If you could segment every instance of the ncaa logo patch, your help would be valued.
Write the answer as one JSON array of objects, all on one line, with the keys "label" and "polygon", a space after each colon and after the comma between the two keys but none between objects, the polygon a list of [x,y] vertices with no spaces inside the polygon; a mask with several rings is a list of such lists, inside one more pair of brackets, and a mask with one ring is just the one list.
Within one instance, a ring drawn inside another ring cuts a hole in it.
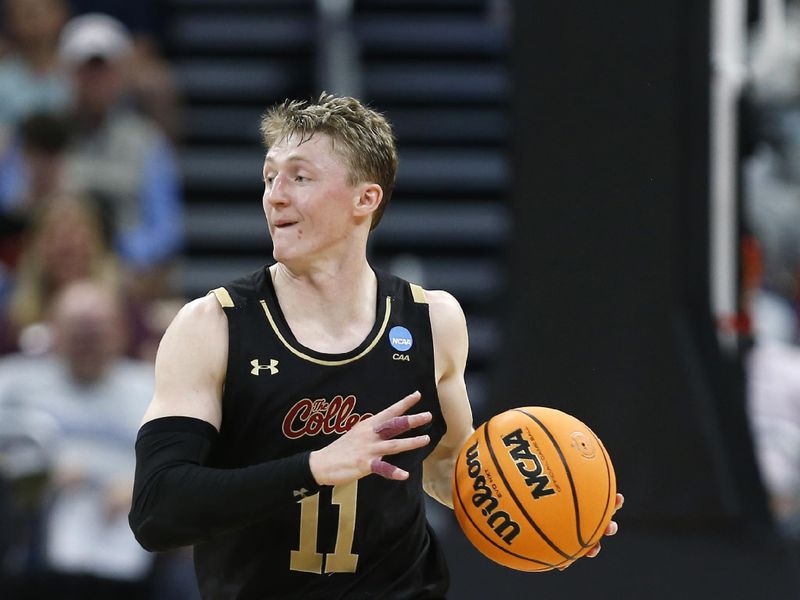
[{"label": "ncaa logo patch", "polygon": [[395,349],[402,352],[409,350],[413,344],[413,340],[411,332],[403,326],[394,326],[389,332],[389,337],[390,345]]}]

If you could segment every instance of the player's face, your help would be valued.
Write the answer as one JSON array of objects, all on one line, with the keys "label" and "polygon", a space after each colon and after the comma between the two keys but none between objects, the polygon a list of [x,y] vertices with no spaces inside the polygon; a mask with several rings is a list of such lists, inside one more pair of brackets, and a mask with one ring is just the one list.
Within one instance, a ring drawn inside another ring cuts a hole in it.
[{"label": "player's face", "polygon": [[265,185],[263,205],[273,243],[273,257],[280,262],[309,260],[346,249],[353,239],[351,235],[354,225],[353,211],[359,197],[359,187],[349,184],[349,171],[344,159],[334,150],[331,138],[324,134],[315,134],[311,139],[299,144],[297,138],[291,137],[271,147],[266,157],[263,171]]}]

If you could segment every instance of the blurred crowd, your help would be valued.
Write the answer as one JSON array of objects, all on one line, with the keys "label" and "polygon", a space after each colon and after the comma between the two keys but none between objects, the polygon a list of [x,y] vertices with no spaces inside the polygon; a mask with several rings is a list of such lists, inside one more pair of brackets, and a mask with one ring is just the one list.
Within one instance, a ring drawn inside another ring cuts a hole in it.
[{"label": "blurred crowd", "polygon": [[127,526],[134,465],[133,446],[143,413],[152,395],[152,363],[163,329],[184,301],[173,287],[174,268],[183,246],[183,201],[175,148],[180,138],[180,102],[171,67],[165,59],[155,0],[131,2],[103,0],[3,0],[0,39],[0,598],[197,598],[189,555],[181,552],[155,556],[141,550]]},{"label": "blurred crowd", "polygon": [[747,233],[743,256],[746,297],[752,319],[754,344],[747,354],[748,397],[753,436],[762,476],[779,529],[793,540],[800,541],[800,2],[796,0],[758,0],[756,20],[751,23],[747,83],[742,105],[743,190],[743,224]]}]

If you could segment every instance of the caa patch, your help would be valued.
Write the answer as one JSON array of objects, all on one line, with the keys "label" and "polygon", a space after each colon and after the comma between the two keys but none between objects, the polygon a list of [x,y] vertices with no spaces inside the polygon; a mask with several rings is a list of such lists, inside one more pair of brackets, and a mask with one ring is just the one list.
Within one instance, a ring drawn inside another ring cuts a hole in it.
[{"label": "caa patch", "polygon": [[399,351],[407,351],[413,346],[413,340],[411,332],[407,329],[401,326],[394,326],[389,333],[389,340],[392,347]]}]

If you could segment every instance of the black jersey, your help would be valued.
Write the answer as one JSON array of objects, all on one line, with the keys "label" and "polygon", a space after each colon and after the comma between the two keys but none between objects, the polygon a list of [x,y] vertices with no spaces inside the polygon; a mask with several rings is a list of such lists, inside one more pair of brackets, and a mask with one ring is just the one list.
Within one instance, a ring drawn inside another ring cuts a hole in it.
[{"label": "black jersey", "polygon": [[378,271],[377,321],[366,339],[355,350],[342,354],[321,354],[298,343],[287,324],[277,300],[269,271],[265,268],[214,291],[228,318],[229,350],[220,435],[208,465],[223,468],[243,467],[324,447],[357,423],[418,389],[423,396],[412,412],[431,411],[433,423],[407,435],[430,434],[429,446],[386,459],[411,473],[407,481],[390,481],[373,474],[345,486],[323,486],[317,494],[304,496],[300,489],[297,502],[278,514],[269,514],[258,524],[217,536],[195,547],[195,563],[202,596],[208,600],[325,599],[419,599],[444,597],[449,581],[443,557],[425,514],[421,463],[446,432],[435,385],[433,347],[429,313],[422,288]]}]

